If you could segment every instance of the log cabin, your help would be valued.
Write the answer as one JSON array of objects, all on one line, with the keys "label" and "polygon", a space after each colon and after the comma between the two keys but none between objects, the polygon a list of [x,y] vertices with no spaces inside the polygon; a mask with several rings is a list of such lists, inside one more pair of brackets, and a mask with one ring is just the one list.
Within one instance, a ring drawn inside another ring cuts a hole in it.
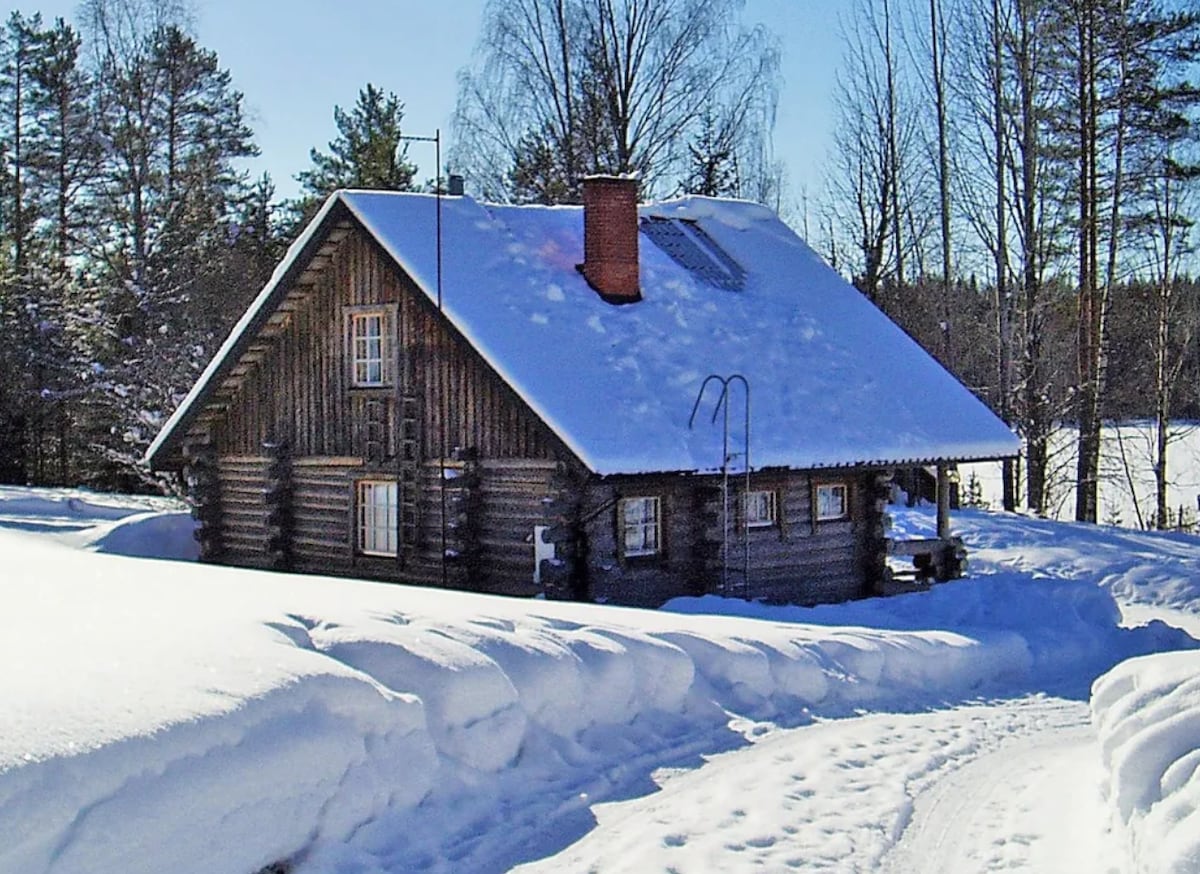
[{"label": "log cabin", "polygon": [[[696,196],[639,206],[637,180],[599,175],[585,181],[582,207],[488,205],[465,195],[339,190],[311,221],[147,451],[151,467],[185,473],[203,561],[460,588],[654,607],[675,596],[710,593],[801,604],[843,600],[889,590],[897,557],[913,559],[916,576],[950,578],[963,568],[961,543],[951,536],[946,512],[949,472],[959,462],[1010,457],[1019,447],[1007,426],[763,206]],[[890,539],[886,507],[893,471],[917,465],[939,472],[938,537],[913,543]]]}]

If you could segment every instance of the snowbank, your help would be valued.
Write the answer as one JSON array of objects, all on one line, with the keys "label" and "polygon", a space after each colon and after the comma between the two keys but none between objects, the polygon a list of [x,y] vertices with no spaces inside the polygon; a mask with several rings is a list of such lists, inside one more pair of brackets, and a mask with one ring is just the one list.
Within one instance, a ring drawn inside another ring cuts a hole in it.
[{"label": "snowbank", "polygon": [[[954,531],[967,542],[972,575],[1016,573],[1021,577],[1034,580],[1068,580],[1089,582],[1107,591],[1121,604],[1150,605],[1200,614],[1200,538],[1188,534],[1139,531],[1113,526],[1066,522],[977,510],[961,510],[954,513]],[[931,537],[936,524],[932,512],[926,509],[910,510],[893,508],[897,531],[913,537]]]},{"label": "snowbank", "polygon": [[1109,784],[1110,797],[1118,817],[1128,831],[1131,853],[1139,871],[1183,874],[1200,870],[1200,654],[1191,651],[1149,656],[1124,662],[1095,682],[1091,704]]},{"label": "snowbank", "polygon": [[[986,658],[980,642],[949,632],[872,631],[484,598],[467,594],[91,555],[0,531],[0,548],[12,567],[0,587],[17,620],[0,640],[0,698],[11,703],[0,715],[0,871],[254,871],[279,859],[329,852],[369,823],[410,810],[433,792],[494,795],[523,768],[547,768],[546,761],[522,761],[534,751],[560,760],[559,773],[586,762],[585,774],[627,758],[629,747],[612,747],[615,738],[628,737],[644,753],[725,731],[731,713],[796,721],[810,708],[837,712],[882,699],[924,700],[959,672],[958,686],[976,685],[1022,667],[1025,658],[1016,640]],[[442,823],[447,841],[469,823]]]},{"label": "snowbank", "polygon": [[94,551],[140,557],[192,560],[198,559],[198,547],[193,537],[189,511],[184,502],[160,497],[121,495],[95,492],[84,489],[58,489],[6,486],[0,489],[0,528],[39,534],[65,544]]},{"label": "snowbank", "polygon": [[[1121,611],[1113,597],[1186,606],[1200,601],[1200,540],[1179,535],[1145,534],[1116,529],[1058,523],[976,511],[956,514],[956,528],[966,536],[970,555],[970,577],[909,595],[806,608],[707,598],[677,598],[664,609],[688,614],[712,612],[829,627],[834,634],[846,633],[845,625],[869,628],[874,647],[886,647],[884,630],[918,634],[923,646],[939,634],[951,636],[938,642],[936,659],[888,658],[884,671],[908,672],[913,683],[925,683],[952,696],[987,682],[1035,682],[1042,691],[1054,686],[1071,694],[1086,695],[1092,679],[1123,659],[1168,649],[1188,648],[1197,645],[1186,633],[1157,621],[1135,629],[1121,629]],[[897,534],[912,537],[933,537],[934,517],[929,510],[894,509]],[[900,646],[906,650],[916,646],[911,635]],[[953,639],[970,641],[968,645],[946,645]]]}]

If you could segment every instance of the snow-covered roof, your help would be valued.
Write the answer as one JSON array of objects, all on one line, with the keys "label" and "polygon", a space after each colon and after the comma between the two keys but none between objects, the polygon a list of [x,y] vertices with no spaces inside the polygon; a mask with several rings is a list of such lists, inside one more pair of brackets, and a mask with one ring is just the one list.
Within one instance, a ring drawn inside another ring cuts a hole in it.
[{"label": "snow-covered roof", "polygon": [[[245,344],[238,334],[254,330],[281,298],[281,284],[337,203],[343,204],[433,302],[439,297],[437,211],[441,212],[441,298],[445,316],[585,464],[598,474],[718,470],[722,460],[721,418],[710,423],[719,388],[711,384],[690,430],[688,421],[706,376],[741,374],[750,386],[751,467],[819,468],[854,464],[997,458],[1017,454],[1018,440],[989,409],[821,259],[767,208],[745,202],[693,197],[640,207],[641,217],[689,220],[719,248],[720,271],[742,270],[737,282],[715,282],[712,272],[688,267],[640,233],[641,302],[616,307],[602,300],[576,269],[584,254],[582,207],[493,206],[465,197],[441,197],[387,192],[341,191],[332,196],[151,447],[151,461],[184,432],[202,403],[206,384],[220,378]],[[730,452],[741,452],[744,407],[740,383],[732,386]]]}]

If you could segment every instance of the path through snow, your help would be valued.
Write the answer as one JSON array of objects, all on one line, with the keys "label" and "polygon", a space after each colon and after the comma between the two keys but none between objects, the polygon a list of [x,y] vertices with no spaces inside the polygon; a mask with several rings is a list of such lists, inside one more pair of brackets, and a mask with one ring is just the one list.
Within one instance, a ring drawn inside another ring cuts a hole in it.
[{"label": "path through snow", "polygon": [[[751,870],[868,871],[889,863],[891,871],[992,870],[992,865],[1043,871],[1104,871],[1098,866],[1105,811],[1100,805],[1098,757],[1092,744],[1086,703],[1039,695],[914,714],[875,714],[822,722],[796,729],[769,731],[747,749],[711,757],[701,768],[656,773],[660,792],[593,807],[597,825],[579,842],[515,870],[527,873],[565,870],[617,872],[730,872]],[[1067,809],[1074,811],[1069,832],[1055,843]],[[1098,794],[1081,805],[1078,789]]]},{"label": "path through snow", "polygon": [[1124,871],[1121,846],[1106,827],[1110,814],[1100,793],[1101,772],[1094,729],[1089,725],[1086,705],[1075,706],[1079,723],[1047,727],[1041,732],[1004,743],[999,749],[970,760],[917,796],[911,822],[879,869],[886,874],[920,871],[930,874],[1013,870],[1089,874]]}]

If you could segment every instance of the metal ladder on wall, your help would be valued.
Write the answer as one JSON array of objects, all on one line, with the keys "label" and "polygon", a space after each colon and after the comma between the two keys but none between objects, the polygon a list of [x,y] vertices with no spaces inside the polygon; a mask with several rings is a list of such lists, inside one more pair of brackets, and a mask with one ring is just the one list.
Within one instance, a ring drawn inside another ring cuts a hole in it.
[{"label": "metal ladder on wall", "polygon": [[403,548],[410,550],[416,546],[420,532],[420,505],[419,501],[421,457],[420,444],[420,424],[418,398],[411,394],[401,394],[399,398],[398,420],[397,470],[399,490],[400,541]]},{"label": "metal ladder on wall", "polygon": [[365,406],[365,448],[367,461],[374,463],[382,463],[386,457],[388,432],[387,425],[387,402],[382,400],[369,400]]}]

